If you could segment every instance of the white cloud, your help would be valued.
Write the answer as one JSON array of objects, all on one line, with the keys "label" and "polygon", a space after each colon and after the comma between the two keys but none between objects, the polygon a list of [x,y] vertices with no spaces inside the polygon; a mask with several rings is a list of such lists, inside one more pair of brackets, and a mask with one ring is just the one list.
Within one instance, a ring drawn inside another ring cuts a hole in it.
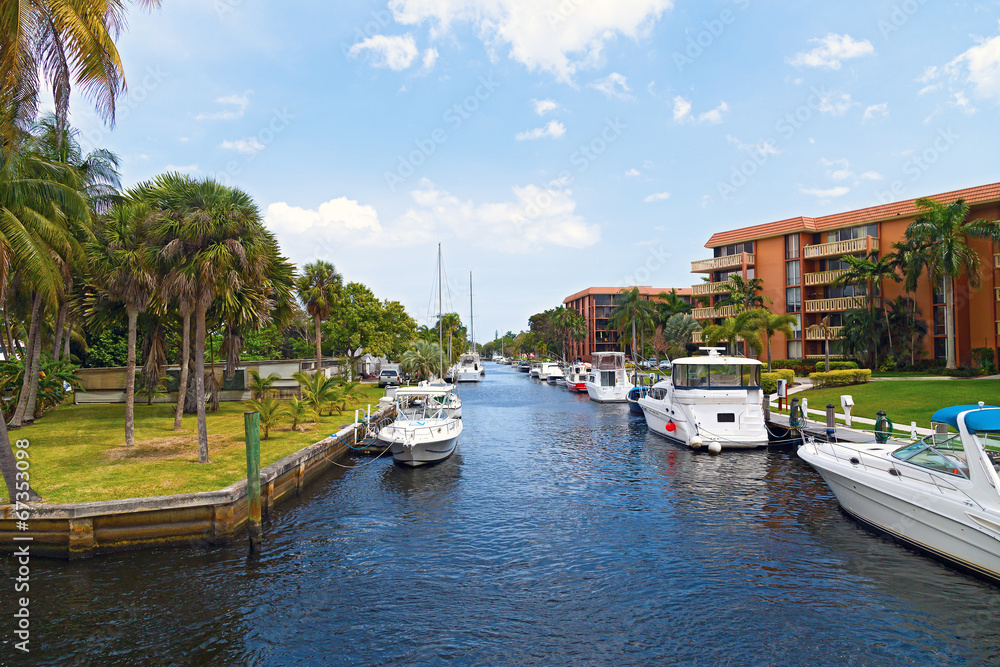
[{"label": "white cloud", "polygon": [[996,36],[969,49],[950,63],[948,68],[957,69],[962,69],[967,82],[971,84],[976,95],[980,97],[1000,101],[1000,36]]},{"label": "white cloud", "polygon": [[370,61],[373,67],[386,68],[399,71],[409,68],[418,56],[418,51],[413,36],[409,34],[401,36],[389,36],[381,34],[377,34],[353,45],[347,53],[352,57],[356,57],[365,52],[370,52]]},{"label": "white cloud", "polygon": [[561,138],[565,133],[566,129],[564,125],[558,121],[552,120],[543,127],[533,129],[533,130],[522,132],[516,135],[516,140],[520,141],[529,140],[536,140],[547,136],[554,139]]},{"label": "white cloud", "polygon": [[383,232],[376,209],[369,205],[361,205],[358,201],[340,197],[323,203],[315,210],[291,206],[284,202],[273,203],[267,207],[264,218],[268,227],[277,234],[311,234],[321,237],[350,239],[354,241],[374,240]]},{"label": "white cloud", "polygon": [[829,93],[820,96],[818,108],[819,112],[838,116],[842,115],[848,111],[851,107],[858,103],[852,101],[850,93]]},{"label": "white cloud", "polygon": [[866,171],[858,174],[850,168],[849,160],[845,158],[830,160],[821,157],[820,164],[831,168],[826,171],[826,176],[835,182],[852,181],[855,185],[859,185],[865,181],[873,181],[883,179],[882,175],[874,171]]},{"label": "white cloud", "polygon": [[253,155],[261,151],[266,147],[255,137],[245,137],[232,141],[225,140],[221,143],[220,147],[227,150],[234,150],[246,156]]},{"label": "white cloud", "polygon": [[606,77],[590,84],[590,86],[605,94],[609,99],[614,98],[625,100],[635,99],[630,95],[631,90],[627,84],[627,78],[617,72],[613,72]]},{"label": "white cloud", "polygon": [[439,54],[436,48],[429,48],[425,50],[422,62],[422,72],[429,72],[433,70],[439,57]]},{"label": "white cloud", "polygon": [[229,106],[233,108],[222,111],[210,113],[200,113],[195,116],[196,120],[234,120],[242,118],[250,103],[249,96],[253,90],[248,90],[241,95],[232,95],[220,97],[216,99],[216,103]]},{"label": "white cloud", "polygon": [[654,202],[667,200],[671,196],[669,192],[662,192],[649,195],[642,200],[646,203],[650,203]]},{"label": "white cloud", "polygon": [[807,188],[799,186],[799,191],[803,194],[814,196],[822,200],[827,200],[845,195],[850,191],[850,188],[843,186],[839,186],[827,189],[815,188]]},{"label": "white cloud", "polygon": [[886,103],[880,103],[882,104],[872,105],[867,107],[864,112],[863,119],[865,121],[881,117],[889,117],[888,104]]},{"label": "white cloud", "polygon": [[641,173],[638,169],[632,168],[625,172],[625,176],[630,177],[638,177],[642,174]]},{"label": "white cloud", "polygon": [[727,103],[723,101],[716,108],[699,114],[695,116],[691,114],[692,106],[691,102],[682,96],[676,96],[673,101],[673,120],[678,123],[689,122],[716,124],[722,123],[723,115],[729,108]]},{"label": "white cloud", "polygon": [[809,40],[819,45],[810,51],[797,53],[792,57],[785,60],[788,64],[799,67],[819,67],[837,70],[841,69],[841,61],[873,54],[875,53],[873,45],[867,40],[858,41],[847,35],[840,35],[831,32],[827,37]]},{"label": "white cloud", "polygon": [[397,22],[404,25],[431,25],[431,38],[441,37],[449,32],[454,24],[469,23],[484,42],[492,58],[496,58],[499,51],[506,50],[510,58],[522,64],[530,71],[546,71],[564,82],[570,82],[578,71],[595,67],[603,62],[603,45],[621,35],[637,41],[646,36],[655,22],[673,6],[673,0],[632,0],[626,3],[615,0],[598,0],[558,2],[539,2],[535,0],[390,0],[389,5]]},{"label": "white cloud", "polygon": [[190,140],[189,137],[179,137],[178,140],[181,143],[186,143]]},{"label": "white cloud", "polygon": [[736,146],[737,150],[744,153],[761,157],[771,155],[777,155],[781,151],[768,140],[761,140],[756,143],[744,143],[736,137],[731,135],[727,135],[727,141]]},{"label": "white cloud", "polygon": [[179,166],[168,164],[164,169],[165,172],[194,173],[200,172],[199,166],[197,163],[189,165],[183,166]]},{"label": "white cloud", "polygon": [[533,100],[534,109],[537,115],[542,116],[558,109],[560,105],[553,100],[549,99],[543,100]]}]

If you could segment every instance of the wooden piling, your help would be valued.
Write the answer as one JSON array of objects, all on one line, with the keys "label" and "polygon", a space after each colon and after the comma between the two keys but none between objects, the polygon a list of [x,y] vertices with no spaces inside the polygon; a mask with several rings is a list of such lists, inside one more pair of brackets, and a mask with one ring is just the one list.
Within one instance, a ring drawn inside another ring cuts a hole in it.
[{"label": "wooden piling", "polygon": [[832,438],[836,431],[836,419],[835,406],[832,404],[828,404],[826,408],[826,417],[827,435]]},{"label": "wooden piling", "polygon": [[251,551],[259,551],[262,538],[261,517],[260,453],[260,417],[258,412],[248,412],[244,414],[247,461],[248,532]]}]

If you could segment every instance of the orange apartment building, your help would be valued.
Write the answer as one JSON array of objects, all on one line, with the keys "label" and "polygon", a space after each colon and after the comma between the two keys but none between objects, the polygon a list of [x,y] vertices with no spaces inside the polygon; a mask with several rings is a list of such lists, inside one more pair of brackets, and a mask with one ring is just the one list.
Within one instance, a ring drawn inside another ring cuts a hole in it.
[{"label": "orange apartment building", "polygon": [[[588,330],[588,337],[583,341],[573,341],[566,355],[572,359],[578,358],[590,362],[592,352],[613,351],[620,351],[618,332],[609,326],[609,321],[613,308],[622,289],[632,289],[617,287],[590,287],[565,298],[563,305],[574,310],[586,319]],[[670,293],[674,288],[655,288],[648,286],[639,286],[640,294],[647,300],[657,300],[658,295],[662,292]],[[677,295],[690,304],[693,291],[689,288],[676,288]]]},{"label": "orange apartment building", "polygon": [[[773,300],[770,309],[776,313],[791,313],[800,317],[792,340],[779,333],[772,340],[773,358],[823,358],[823,333],[807,329],[828,315],[835,338],[845,310],[863,306],[866,298],[852,287],[835,287],[830,284],[847,269],[840,258],[845,255],[863,256],[874,250],[881,256],[892,251],[892,243],[903,240],[906,229],[918,214],[914,199],[816,218],[799,217],[717,233],[705,244],[712,252],[712,258],[692,262],[692,273],[704,276],[691,290],[694,298],[707,298],[714,304],[725,295],[725,283],[732,273],[762,280],[762,294]],[[987,347],[997,350],[1000,343],[1000,250],[989,240],[969,239],[981,259],[980,288],[971,288],[967,276],[955,281],[956,358],[959,364],[970,364],[972,348]],[[942,359],[946,357],[943,284],[934,285],[924,274],[913,297],[929,330],[924,339],[924,357]],[[969,219],[1000,220],[1000,182],[930,196],[945,205],[962,197],[970,206]],[[698,307],[692,313],[697,319],[716,322],[732,314],[732,308]],[[890,300],[905,295],[901,284],[885,281],[883,298]]]}]

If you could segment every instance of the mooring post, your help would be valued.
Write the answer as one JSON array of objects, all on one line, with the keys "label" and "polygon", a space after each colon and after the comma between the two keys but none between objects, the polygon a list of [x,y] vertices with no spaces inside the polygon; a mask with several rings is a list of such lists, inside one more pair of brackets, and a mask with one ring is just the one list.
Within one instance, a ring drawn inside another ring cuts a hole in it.
[{"label": "mooring post", "polygon": [[762,405],[762,409],[765,422],[770,422],[770,401],[769,396],[765,395],[763,399]]},{"label": "mooring post", "polygon": [[798,414],[800,409],[799,404],[799,398],[792,398],[791,401],[789,411],[789,426],[793,427],[797,427],[802,425],[799,420]]},{"label": "mooring post", "polygon": [[808,398],[801,398],[801,408],[803,424],[805,424],[808,420]]},{"label": "mooring post", "polygon": [[835,406],[832,404],[828,404],[826,408],[826,415],[827,435],[831,440],[835,439],[836,426],[835,419]]},{"label": "mooring post", "polygon": [[260,455],[260,417],[258,412],[246,412],[244,416],[247,462],[248,531],[251,552],[259,551],[262,538],[261,517]]}]

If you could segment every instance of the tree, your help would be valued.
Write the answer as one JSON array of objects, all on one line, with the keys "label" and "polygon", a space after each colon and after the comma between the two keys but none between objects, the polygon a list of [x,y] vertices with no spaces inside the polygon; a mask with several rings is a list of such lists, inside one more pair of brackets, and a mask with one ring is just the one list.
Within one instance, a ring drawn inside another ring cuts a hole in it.
[{"label": "tree", "polygon": [[380,302],[369,288],[361,283],[351,282],[344,286],[341,297],[336,304],[329,319],[324,325],[326,335],[334,349],[346,353],[351,374],[355,367],[358,350],[365,351],[375,356],[384,356],[401,348],[398,337],[403,335],[405,340],[412,340],[416,329],[416,324],[397,302]]},{"label": "tree", "polygon": [[715,304],[715,309],[720,309],[726,306],[734,306],[736,313],[767,307],[766,304],[770,304],[774,301],[766,296],[757,293],[763,289],[763,280],[759,278],[744,279],[740,274],[732,274],[726,284],[729,293]]},{"label": "tree", "polygon": [[258,412],[260,421],[260,426],[264,431],[264,440],[269,439],[269,430],[279,422],[285,410],[278,399],[266,397],[246,401],[244,404],[248,410]]},{"label": "tree", "polygon": [[[882,283],[887,278],[899,283],[902,279],[896,271],[897,265],[896,258],[890,254],[882,258],[878,258],[878,253],[873,251],[866,257],[858,257],[851,255],[846,255],[841,258],[849,267],[846,272],[833,281],[834,286],[850,285],[863,288],[865,292],[867,305],[872,317],[876,317],[876,298],[882,291]],[[890,340],[891,347],[891,331],[887,330]],[[874,363],[878,364],[878,356],[876,355]]]},{"label": "tree", "polygon": [[312,406],[312,410],[317,414],[321,413],[324,406],[330,403],[338,401],[340,393],[335,379],[318,373],[308,374],[300,371],[293,374],[293,377],[300,385],[303,396],[308,403]]},{"label": "tree", "polygon": [[661,328],[660,335],[666,345],[668,354],[673,358],[685,356],[686,346],[692,342],[694,332],[702,331],[702,326],[688,313],[676,313],[669,318]]},{"label": "tree", "polygon": [[771,372],[771,339],[775,333],[783,333],[787,339],[791,339],[794,335],[793,325],[798,324],[798,320],[797,316],[790,314],[774,314],[765,309],[761,309],[761,315],[762,329],[767,339],[767,353],[768,371]]},{"label": "tree", "polygon": [[754,353],[755,356],[760,354],[764,347],[761,336],[765,326],[764,315],[768,311],[760,309],[742,311],[734,316],[726,318],[722,324],[706,326],[703,331],[703,339],[713,345],[721,341],[727,341],[729,346],[733,346],[738,338],[742,338]]},{"label": "tree", "polygon": [[287,407],[287,411],[293,422],[291,427],[293,431],[297,430],[300,423],[310,420],[315,421],[318,413],[313,403],[308,399],[292,398]]},{"label": "tree", "polygon": [[[830,341],[832,334],[832,328],[830,325],[830,315],[822,317],[820,324],[809,325],[808,330],[813,331],[817,331],[821,333],[824,339],[825,361],[824,370],[830,371]],[[769,371],[770,369],[770,361],[769,363]]]},{"label": "tree", "polygon": [[566,361],[566,345],[569,340],[573,340],[580,341],[585,340],[588,333],[588,329],[586,319],[581,315],[571,308],[559,307],[554,310],[552,320],[555,330],[558,334],[561,347],[563,360]]},{"label": "tree", "polygon": [[250,370],[249,374],[251,377],[248,387],[251,391],[253,399],[269,398],[274,389],[275,382],[280,379],[279,375],[273,373],[264,378],[256,371]]},{"label": "tree", "polygon": [[151,213],[149,207],[140,201],[116,206],[98,227],[98,239],[90,245],[89,250],[94,270],[92,276],[100,288],[105,290],[110,298],[124,304],[128,320],[128,341],[125,377],[125,446],[134,446],[135,435],[134,412],[136,358],[136,324],[139,313],[145,310],[150,297],[156,286],[156,279],[152,268],[146,238]]},{"label": "tree", "polygon": [[303,303],[308,314],[313,317],[316,340],[316,373],[322,372],[322,345],[321,322],[329,317],[339,296],[342,286],[342,278],[331,263],[321,260],[305,265],[303,273],[296,282],[296,288],[300,299]]},{"label": "tree", "polygon": [[844,323],[840,332],[841,343],[845,353],[857,359],[866,367],[876,370],[878,366],[877,361],[880,349],[885,338],[885,327],[884,320],[875,313],[865,308],[857,308],[845,311],[843,315]]},{"label": "tree", "polygon": [[621,334],[630,327],[631,329],[632,357],[637,361],[636,354],[642,354],[637,345],[637,330],[642,328],[652,321],[653,313],[653,308],[649,301],[642,296],[637,286],[630,289],[625,288],[620,291],[617,305],[612,309],[609,324]]},{"label": "tree", "polygon": [[964,274],[968,276],[970,286],[977,288],[980,283],[980,259],[978,254],[968,243],[969,238],[989,239],[996,243],[1000,242],[1000,222],[981,219],[968,221],[969,207],[963,198],[946,205],[929,198],[916,199],[917,209],[921,212],[905,232],[906,239],[918,242],[924,265],[934,281],[945,280],[945,326],[947,338],[946,351],[947,369],[957,368],[955,345],[954,311],[955,299],[954,281]]},{"label": "tree", "polygon": [[429,342],[425,340],[417,340],[411,344],[410,348],[402,355],[402,366],[404,371],[412,377],[428,380],[438,371],[440,350],[437,341]]}]

